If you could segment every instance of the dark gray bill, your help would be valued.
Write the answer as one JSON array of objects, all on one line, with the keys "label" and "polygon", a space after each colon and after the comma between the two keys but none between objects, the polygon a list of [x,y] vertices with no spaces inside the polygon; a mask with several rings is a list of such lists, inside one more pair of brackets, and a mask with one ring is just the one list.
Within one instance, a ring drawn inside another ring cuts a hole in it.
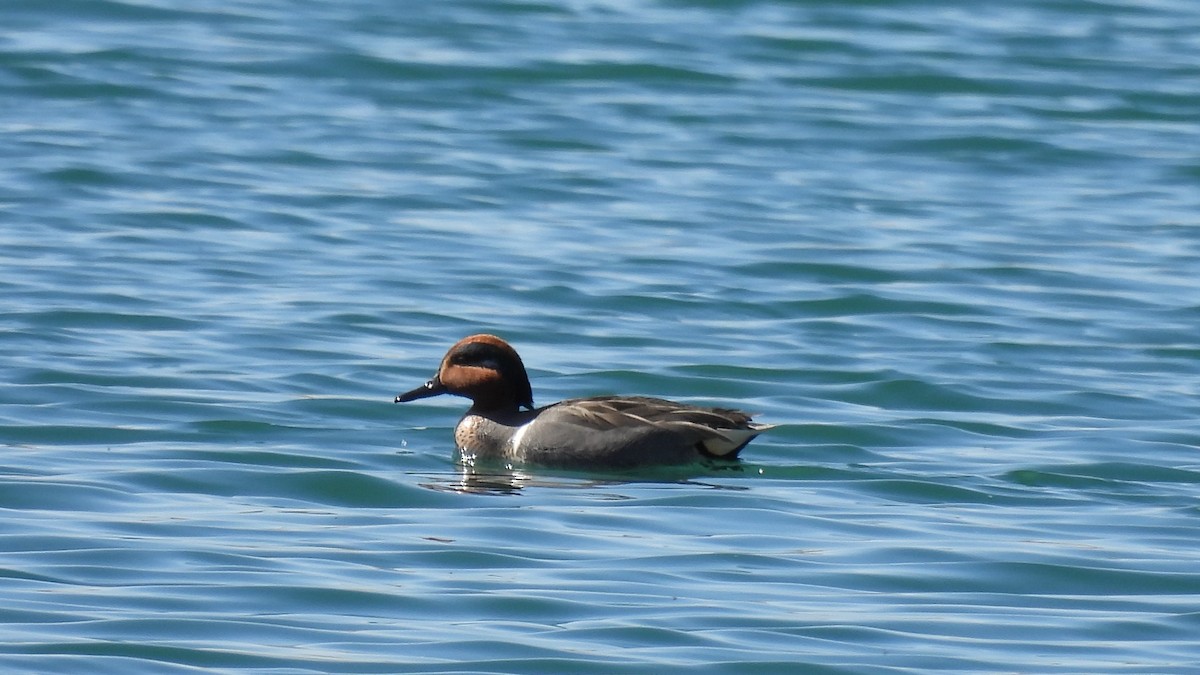
[{"label": "dark gray bill", "polygon": [[406,402],[434,396],[446,393],[447,390],[437,377],[435,377],[416,389],[397,395],[394,401],[396,403]]}]

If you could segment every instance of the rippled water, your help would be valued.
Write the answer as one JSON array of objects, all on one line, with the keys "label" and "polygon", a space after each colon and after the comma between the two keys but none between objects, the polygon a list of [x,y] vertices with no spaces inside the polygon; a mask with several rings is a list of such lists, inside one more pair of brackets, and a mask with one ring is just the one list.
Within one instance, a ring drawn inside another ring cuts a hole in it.
[{"label": "rippled water", "polygon": [[[0,666],[11,672],[522,672],[663,673],[1190,672],[1200,660],[1200,401],[1200,8],[1187,1],[1033,1],[957,8],[917,2],[334,2],[7,1],[0,43],[0,321]],[[638,393],[743,407],[780,427],[751,444],[740,463],[608,475],[465,468],[455,462],[450,431],[465,402],[446,398],[394,407],[392,397],[428,378],[448,344],[479,330],[505,335],[525,356],[539,403],[595,393]]]}]

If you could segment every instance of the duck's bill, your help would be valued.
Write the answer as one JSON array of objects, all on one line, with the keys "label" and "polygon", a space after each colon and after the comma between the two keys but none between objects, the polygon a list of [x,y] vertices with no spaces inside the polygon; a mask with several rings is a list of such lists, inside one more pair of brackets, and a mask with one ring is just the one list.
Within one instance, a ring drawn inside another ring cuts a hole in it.
[{"label": "duck's bill", "polygon": [[435,377],[416,389],[400,394],[395,398],[394,402],[399,403],[411,401],[439,395],[447,392],[444,385]]}]

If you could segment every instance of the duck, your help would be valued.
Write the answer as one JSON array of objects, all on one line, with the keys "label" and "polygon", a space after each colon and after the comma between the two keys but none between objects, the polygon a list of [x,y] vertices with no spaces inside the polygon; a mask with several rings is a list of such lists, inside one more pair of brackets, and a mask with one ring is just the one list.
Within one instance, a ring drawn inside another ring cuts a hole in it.
[{"label": "duck", "polygon": [[468,398],[471,405],[454,429],[454,440],[462,462],[489,461],[574,469],[600,468],[621,470],[656,465],[681,465],[713,460],[735,460],[750,440],[775,426],[752,422],[752,415],[735,409],[699,406],[645,396],[599,396],[569,399],[535,408],[531,384],[522,359],[511,345],[493,334],[473,334],[458,341],[446,352],[435,375],[421,386],[394,397],[397,404],[447,394]]}]

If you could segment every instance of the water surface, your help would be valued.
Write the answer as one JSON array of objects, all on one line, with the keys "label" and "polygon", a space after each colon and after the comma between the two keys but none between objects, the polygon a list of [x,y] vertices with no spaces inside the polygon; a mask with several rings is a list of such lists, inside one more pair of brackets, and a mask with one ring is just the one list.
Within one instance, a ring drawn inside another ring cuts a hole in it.
[{"label": "water surface", "polygon": [[[1021,2],[1000,7],[943,7],[917,2],[589,2],[298,3],[12,2],[0,46],[0,349],[0,577],[0,665],[13,672],[526,673],[1155,673],[1192,671],[1196,663],[1200,473],[1200,160],[1200,12],[1188,2]],[[424,381],[453,341],[481,330],[505,336],[526,358],[539,404],[586,394],[637,393],[741,407],[780,427],[751,444],[740,463],[610,475],[459,465],[450,432],[465,403],[449,397],[394,407],[391,397]]]}]

